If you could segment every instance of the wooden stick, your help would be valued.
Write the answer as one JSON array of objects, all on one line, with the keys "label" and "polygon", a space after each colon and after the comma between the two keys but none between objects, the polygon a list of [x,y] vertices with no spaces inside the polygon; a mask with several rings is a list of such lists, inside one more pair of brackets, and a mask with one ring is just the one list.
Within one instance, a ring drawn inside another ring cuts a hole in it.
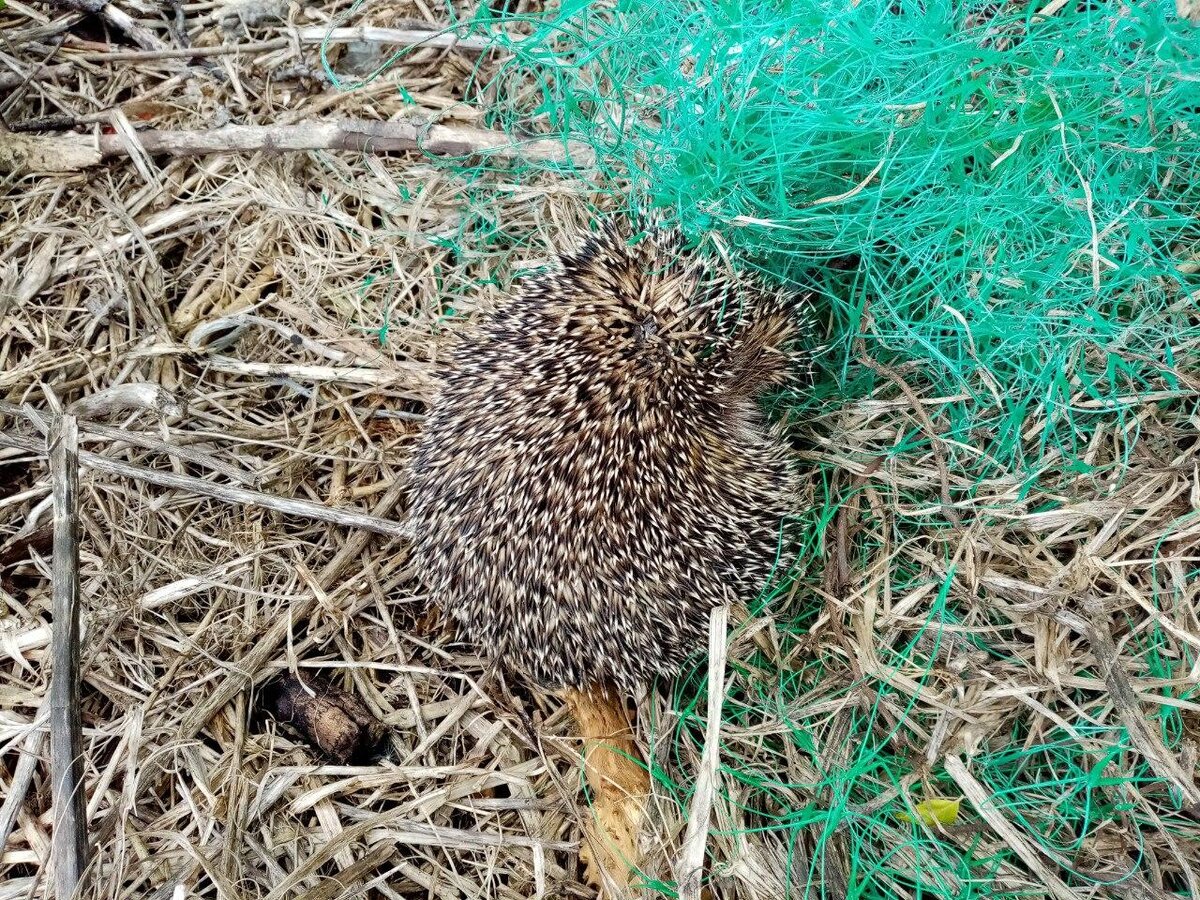
[{"label": "wooden stick", "polygon": [[77,69],[71,62],[53,65],[40,65],[32,69],[28,73],[16,72],[8,72],[0,74],[0,91],[7,91],[25,84],[37,81],[47,80],[57,77],[70,75]]},{"label": "wooden stick", "polygon": [[725,671],[727,652],[726,636],[729,613],[727,605],[713,609],[710,617],[707,720],[705,738],[700,768],[677,867],[680,900],[700,900],[704,858],[719,759],[719,738],[725,687]]},{"label": "wooden stick", "polygon": [[[203,359],[204,366],[212,372],[270,378],[290,378],[302,381],[316,381],[375,386],[387,386],[397,381],[397,372],[369,366],[338,366],[302,364],[270,363],[242,360],[214,354]],[[427,374],[422,366],[398,364],[409,369],[417,378]]]},{"label": "wooden stick", "polygon": [[[135,133],[142,150],[148,154],[182,157],[222,153],[285,152],[328,150],[381,153],[419,150],[441,156],[494,156],[499,158],[572,163],[583,168],[591,165],[595,157],[591,149],[581,144],[546,138],[532,138],[517,143],[502,133],[467,126],[428,124],[409,121],[340,120],[266,126],[232,125],[206,131],[148,129]],[[116,134],[89,135],[75,134],[42,135],[9,133],[0,135],[0,173],[33,174],[82,171],[111,158],[129,155],[129,147],[124,137]]]},{"label": "wooden stick", "polygon": [[583,691],[567,690],[562,693],[583,740],[585,775],[592,796],[593,818],[588,829],[588,840],[581,850],[587,881],[605,897],[615,888],[622,897],[640,860],[638,841],[650,787],[648,771],[641,763],[633,737],[633,728],[624,703],[612,686]]},{"label": "wooden stick", "polygon": [[56,900],[71,900],[85,870],[87,858],[86,813],[83,779],[83,755],[80,701],[78,542],[79,530],[76,500],[78,479],[78,430],[76,417],[65,414],[58,419],[56,431],[52,433],[50,452],[54,510],[53,569],[53,628],[51,641],[50,730],[53,822],[51,860]]},{"label": "wooden stick", "polygon": [[[465,126],[429,124],[407,121],[340,120],[327,122],[312,122],[286,126],[227,126],[209,131],[146,130],[138,132],[139,141],[146,153],[185,156],[227,152],[274,152],[320,150],[343,150],[365,152],[389,152],[419,150],[437,155],[458,156],[486,154],[504,157],[565,162],[572,148],[553,138],[533,138],[518,144],[502,133]],[[101,135],[98,144],[102,158],[125,155],[126,147],[117,135]],[[576,144],[574,154],[591,152],[588,148]]]},{"label": "wooden stick", "polygon": [[[79,462],[91,469],[164,487],[210,497],[230,503],[269,509],[289,515],[308,518],[397,538],[409,538],[412,530],[406,524],[355,511],[337,509],[308,501],[281,497],[250,489],[218,484],[189,476],[151,469],[85,451],[78,453]],[[46,455],[37,440],[0,432],[0,447],[10,447],[38,455]]]},{"label": "wooden stick", "polygon": [[[184,412],[183,406],[176,397],[159,385],[147,382],[138,382],[110,386],[76,400],[68,409],[71,414],[86,420],[106,417],[137,410],[144,410],[162,417],[170,416],[175,417],[182,416]],[[0,412],[9,412],[8,404],[1,404]]]},{"label": "wooden stick", "polygon": [[153,50],[93,50],[77,51],[69,45],[63,48],[65,57],[74,61],[101,63],[132,62],[149,62],[198,59],[219,56],[227,56],[264,53],[293,46],[292,40],[288,38],[276,38],[263,41],[200,47],[168,48]]},{"label": "wooden stick", "polygon": [[[492,38],[480,35],[460,37],[452,32],[427,30],[368,27],[348,27],[331,29],[324,26],[299,28],[297,34],[302,43],[349,43],[354,42],[387,44],[413,47],[417,49],[431,48],[450,49],[473,52],[483,52],[494,46]],[[520,36],[509,36],[513,42],[520,41]]]}]

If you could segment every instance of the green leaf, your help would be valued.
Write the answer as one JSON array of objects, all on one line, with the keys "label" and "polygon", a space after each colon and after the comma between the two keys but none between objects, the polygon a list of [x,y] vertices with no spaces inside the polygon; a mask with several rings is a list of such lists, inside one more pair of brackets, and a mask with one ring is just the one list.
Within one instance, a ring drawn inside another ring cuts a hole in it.
[{"label": "green leaf", "polygon": [[[944,798],[931,798],[916,805],[915,810],[923,823],[928,826],[933,827],[937,825],[953,825],[957,820],[961,803],[961,798],[950,799]],[[902,821],[911,822],[911,818],[907,813],[899,812],[896,817]]]}]

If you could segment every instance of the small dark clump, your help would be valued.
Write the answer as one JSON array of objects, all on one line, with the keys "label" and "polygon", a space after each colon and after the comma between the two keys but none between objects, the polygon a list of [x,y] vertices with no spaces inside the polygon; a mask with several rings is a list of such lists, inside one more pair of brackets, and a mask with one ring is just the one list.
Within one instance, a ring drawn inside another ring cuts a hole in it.
[{"label": "small dark clump", "polygon": [[783,432],[764,417],[758,400],[795,377],[807,331],[804,301],[726,267],[719,259],[687,248],[674,232],[653,232],[631,241],[611,224],[462,335],[445,372],[412,469],[414,554],[432,596],[485,652],[547,687],[583,689],[608,683],[629,691],[657,676],[674,674],[704,644],[710,610],[722,603],[752,600],[787,561],[781,557],[783,522],[794,506],[795,481]]},{"label": "small dark clump", "polygon": [[332,762],[342,765],[365,762],[374,758],[382,747],[386,728],[357,697],[336,687],[324,678],[307,674],[304,678],[288,673],[267,684],[261,698],[263,710],[298,733],[302,738]]}]

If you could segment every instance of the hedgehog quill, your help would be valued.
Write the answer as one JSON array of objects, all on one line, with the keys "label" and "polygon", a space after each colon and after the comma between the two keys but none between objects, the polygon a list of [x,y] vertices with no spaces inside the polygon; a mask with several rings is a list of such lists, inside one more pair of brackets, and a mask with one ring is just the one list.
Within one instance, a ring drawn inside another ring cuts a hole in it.
[{"label": "hedgehog quill", "polygon": [[601,868],[622,884],[633,856],[640,799],[629,795],[648,790],[645,771],[627,759],[634,748],[621,700],[659,677],[671,677],[706,644],[709,614],[718,605],[754,600],[781,564],[783,523],[794,507],[796,482],[784,433],[760,411],[760,397],[791,382],[806,355],[806,301],[727,267],[719,258],[686,248],[678,233],[654,230],[631,239],[624,228],[611,222],[459,336],[415,456],[411,476],[415,562],[434,599],[457,623],[466,639],[540,686],[566,695],[588,751],[603,744],[620,752],[588,761],[608,849]]}]

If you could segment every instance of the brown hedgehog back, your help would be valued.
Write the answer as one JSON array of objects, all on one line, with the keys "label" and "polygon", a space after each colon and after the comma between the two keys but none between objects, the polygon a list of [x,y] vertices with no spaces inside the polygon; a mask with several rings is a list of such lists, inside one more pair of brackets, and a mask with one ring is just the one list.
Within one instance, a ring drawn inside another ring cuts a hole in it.
[{"label": "brown hedgehog back", "polygon": [[414,553],[434,600],[455,618],[471,641],[548,688],[584,688],[612,682],[628,692],[658,675],[672,675],[705,641],[709,612],[717,604],[757,596],[778,564],[783,520],[792,508],[794,484],[783,437],[765,422],[756,404],[762,392],[789,379],[801,325],[800,310],[782,295],[684,248],[676,235],[657,232],[631,244],[611,225],[468,331],[456,348],[416,455],[412,473]]}]

